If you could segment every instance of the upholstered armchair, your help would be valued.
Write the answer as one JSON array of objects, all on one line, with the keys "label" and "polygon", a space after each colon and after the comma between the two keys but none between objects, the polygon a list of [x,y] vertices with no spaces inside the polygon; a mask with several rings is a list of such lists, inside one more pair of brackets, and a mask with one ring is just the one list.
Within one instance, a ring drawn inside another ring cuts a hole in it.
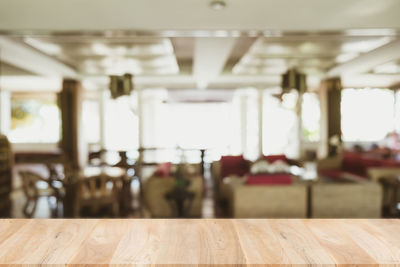
[{"label": "upholstered armchair", "polygon": [[[169,203],[165,198],[165,194],[173,189],[176,180],[172,173],[161,173],[156,171],[155,173],[144,182],[143,189],[144,190],[143,195],[146,209],[149,211],[151,216],[157,218],[168,218],[173,216],[173,212]],[[197,164],[186,166],[184,173],[184,177],[188,179],[191,182],[187,190],[194,193],[194,198],[191,203],[191,207],[189,211],[189,217],[201,217],[202,213],[203,177],[199,174],[200,168]]]}]

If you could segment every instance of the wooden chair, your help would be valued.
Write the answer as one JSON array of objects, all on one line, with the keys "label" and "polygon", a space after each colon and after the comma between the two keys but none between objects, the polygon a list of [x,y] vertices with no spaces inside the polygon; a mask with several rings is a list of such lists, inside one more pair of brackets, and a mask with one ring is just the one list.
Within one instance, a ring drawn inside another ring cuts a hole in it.
[{"label": "wooden chair", "polygon": [[101,208],[107,206],[111,207],[112,214],[115,218],[119,216],[119,194],[122,180],[117,178],[108,176],[104,174],[99,175],[80,179],[77,183],[77,194],[75,199],[74,208],[74,217],[79,217],[83,207],[90,207],[92,213],[96,215]]},{"label": "wooden chair", "polygon": [[[26,203],[23,210],[24,214],[28,217],[32,217],[35,211],[37,206],[37,202],[40,197],[45,196],[48,198],[53,197],[57,198],[59,196],[59,192],[56,191],[56,189],[49,185],[48,180],[44,179],[39,175],[33,172],[29,171],[20,171],[19,173],[22,180],[22,186],[26,199]],[[41,182],[47,183],[47,188],[42,188],[37,185]],[[28,209],[31,203],[34,204],[30,212]],[[58,200],[57,205],[58,207]]]}]

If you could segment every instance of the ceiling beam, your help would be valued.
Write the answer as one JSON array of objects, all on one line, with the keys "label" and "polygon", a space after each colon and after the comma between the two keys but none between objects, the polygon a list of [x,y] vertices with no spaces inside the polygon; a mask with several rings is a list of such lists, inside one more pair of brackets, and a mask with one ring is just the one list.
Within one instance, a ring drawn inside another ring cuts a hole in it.
[{"label": "ceiling beam", "polygon": [[[224,89],[234,89],[248,87],[267,88],[280,86],[281,80],[281,75],[228,75],[224,74],[219,76],[209,84],[208,88],[213,89],[221,88]],[[133,77],[133,81],[135,89],[161,88],[174,89],[197,89],[196,81],[192,75],[187,74],[185,75],[165,75],[161,76],[157,75],[152,76],[150,75],[146,76],[142,75]],[[109,78],[105,76],[100,75],[98,76],[82,76],[84,88],[86,88],[85,83],[89,82],[96,85],[99,88],[106,88],[109,83]]]},{"label": "ceiling beam", "polygon": [[76,78],[78,75],[76,71],[72,68],[63,63],[48,56],[34,49],[23,43],[4,36],[0,36],[0,60],[19,68],[41,76],[58,76],[70,78]]},{"label": "ceiling beam", "polygon": [[195,43],[193,65],[193,75],[197,85],[197,87],[202,89],[206,88],[208,84],[218,77],[222,71],[226,63],[230,56],[232,50],[236,42],[236,38],[231,37],[227,38],[196,38]]},{"label": "ceiling beam", "polygon": [[400,58],[400,39],[398,39],[378,48],[366,53],[359,56],[354,59],[334,67],[327,72],[327,77],[336,77],[344,75],[365,73],[370,71],[377,66]]},{"label": "ceiling beam", "polygon": [[235,65],[241,60],[241,58],[247,54],[249,50],[257,39],[256,37],[238,37],[234,48],[230,58],[229,59],[225,66],[225,67],[223,71],[225,73],[232,73],[232,70]]}]

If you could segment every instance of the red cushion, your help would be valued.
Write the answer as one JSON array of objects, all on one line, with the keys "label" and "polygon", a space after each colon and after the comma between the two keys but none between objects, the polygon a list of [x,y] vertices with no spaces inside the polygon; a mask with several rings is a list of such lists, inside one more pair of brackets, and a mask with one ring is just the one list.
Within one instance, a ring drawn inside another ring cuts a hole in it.
[{"label": "red cushion", "polygon": [[279,160],[283,161],[287,163],[288,161],[287,157],[285,156],[287,155],[282,154],[280,155],[269,155],[262,157],[270,163],[272,163],[278,160]]},{"label": "red cushion", "polygon": [[375,158],[363,157],[361,160],[362,168],[363,166],[362,173],[359,174],[366,175],[367,175],[367,169],[373,167],[380,167],[382,164],[382,160]]},{"label": "red cushion", "polygon": [[172,164],[171,162],[168,162],[159,164],[158,163],[155,173],[156,176],[166,177],[169,177],[170,169],[171,171]]},{"label": "red cushion", "polygon": [[247,179],[246,184],[251,185],[284,185],[291,184],[293,183],[293,179],[292,175],[288,174],[264,174],[260,175],[251,175],[247,177]]},{"label": "red cushion", "polygon": [[246,161],[242,155],[238,156],[222,156],[220,161],[221,163],[221,174],[222,178],[226,177],[230,175],[235,175],[242,176],[248,173],[249,171],[249,165]]},{"label": "red cushion", "polygon": [[320,175],[329,178],[338,179],[342,177],[342,175],[346,172],[339,170],[325,169],[327,170],[320,170],[318,171]]},{"label": "red cushion", "polygon": [[342,166],[342,170],[348,171],[348,172],[360,175],[364,175],[364,171],[365,169],[363,165],[361,155],[354,153],[345,153],[343,160]]},{"label": "red cushion", "polygon": [[382,160],[382,162],[381,166],[384,167],[400,167],[400,161],[392,160]]}]

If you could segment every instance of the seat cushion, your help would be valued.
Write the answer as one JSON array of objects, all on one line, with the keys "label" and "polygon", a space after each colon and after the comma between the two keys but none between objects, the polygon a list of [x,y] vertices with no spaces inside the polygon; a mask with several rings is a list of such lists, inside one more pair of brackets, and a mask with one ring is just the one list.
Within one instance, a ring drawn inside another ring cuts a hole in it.
[{"label": "seat cushion", "polygon": [[325,177],[335,179],[340,179],[341,177],[344,173],[344,171],[340,170],[326,169],[324,170],[320,170],[318,171],[319,175]]},{"label": "seat cushion", "polygon": [[362,168],[361,175],[366,176],[367,174],[367,169],[373,167],[378,167],[382,166],[382,161],[381,159],[366,157],[362,157],[361,160]]},{"label": "seat cushion", "polygon": [[326,178],[339,181],[346,181],[353,180],[351,181],[358,180],[363,180],[367,178],[365,176],[361,176],[357,174],[355,174],[351,172],[341,170],[331,169],[327,169],[325,170],[320,170],[318,171],[319,175],[325,178]]},{"label": "seat cushion", "polygon": [[293,183],[293,179],[292,175],[288,174],[265,174],[261,175],[249,175],[247,178],[246,184],[251,185],[288,185]]},{"label": "seat cushion", "polygon": [[385,160],[382,160],[381,165],[383,167],[400,167],[400,161],[389,159]]}]

